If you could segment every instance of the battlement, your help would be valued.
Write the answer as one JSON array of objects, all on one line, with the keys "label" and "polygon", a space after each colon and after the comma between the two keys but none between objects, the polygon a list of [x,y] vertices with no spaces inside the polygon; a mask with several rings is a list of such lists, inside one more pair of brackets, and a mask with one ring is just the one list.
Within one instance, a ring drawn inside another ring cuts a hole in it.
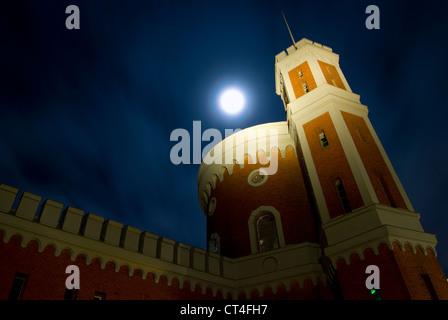
[{"label": "battlement", "polygon": [[320,48],[329,52],[333,52],[331,48],[316,42],[314,42],[305,38],[304,38],[287,48],[286,52],[284,51],[283,51],[275,56],[275,61],[276,63],[290,55],[299,50],[303,47],[307,45],[313,45],[316,47]]},{"label": "battlement", "polygon": [[[292,92],[292,85],[290,82],[288,73],[293,69],[305,62],[310,66],[314,81],[316,81],[317,88],[328,82],[320,69],[319,61],[336,67],[340,76],[346,91],[351,91],[350,87],[344,77],[339,67],[339,55],[332,50],[331,48],[321,44],[304,38],[287,48],[286,53],[284,50],[275,56],[275,89],[277,95],[284,95],[284,87],[286,87],[288,92]],[[292,102],[297,99],[291,95],[289,101]]]},{"label": "battlement", "polygon": [[[164,237],[102,217],[25,191],[21,192],[17,189],[0,183],[0,232],[4,233],[3,241],[8,242],[12,236],[18,235],[22,239],[21,246],[25,247],[29,242],[35,240],[39,245],[39,253],[49,246],[55,247],[55,255],[59,256],[64,249],[71,253],[71,260],[75,262],[77,255],[85,255],[87,265],[95,258],[99,259],[103,269],[109,261],[115,262],[115,271],[118,272],[123,265],[128,267],[130,276],[134,275],[134,270],[140,270],[144,279],[150,272],[157,283],[162,276],[166,277],[169,286],[175,278],[181,287],[188,281],[193,292],[198,284],[204,295],[207,288],[211,289],[214,297],[220,290],[224,297],[232,296],[235,300],[243,292],[248,298],[256,290],[261,297],[268,286],[275,293],[279,285],[289,288],[293,283],[298,283],[302,288],[306,279],[311,280],[314,285],[327,282],[318,261],[321,254],[320,249],[316,244],[310,243],[289,246],[269,252],[236,259],[231,259],[212,252]],[[267,285],[265,277],[270,278]]]}]

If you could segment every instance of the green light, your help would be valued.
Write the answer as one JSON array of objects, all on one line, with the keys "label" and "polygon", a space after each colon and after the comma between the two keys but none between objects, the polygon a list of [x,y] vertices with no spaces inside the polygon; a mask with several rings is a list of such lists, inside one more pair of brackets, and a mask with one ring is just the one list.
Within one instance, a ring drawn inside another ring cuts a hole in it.
[{"label": "green light", "polygon": [[375,289],[371,289],[371,294],[373,294],[377,291]]}]

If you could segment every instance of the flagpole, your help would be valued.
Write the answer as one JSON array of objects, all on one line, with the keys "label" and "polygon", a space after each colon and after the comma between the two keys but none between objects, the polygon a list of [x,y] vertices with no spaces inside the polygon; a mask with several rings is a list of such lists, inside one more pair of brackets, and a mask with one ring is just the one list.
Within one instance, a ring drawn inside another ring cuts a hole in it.
[{"label": "flagpole", "polygon": [[295,46],[295,41],[292,34],[286,19],[284,14],[282,10],[281,11],[281,12],[285,21],[287,27],[290,35],[293,42],[294,48]]}]

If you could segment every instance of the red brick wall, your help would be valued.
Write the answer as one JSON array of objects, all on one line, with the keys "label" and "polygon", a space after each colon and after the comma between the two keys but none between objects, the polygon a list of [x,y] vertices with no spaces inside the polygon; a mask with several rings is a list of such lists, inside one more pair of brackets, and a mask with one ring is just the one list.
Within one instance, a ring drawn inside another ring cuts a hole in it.
[{"label": "red brick wall", "polygon": [[[65,273],[66,266],[75,264],[80,269],[80,289],[77,296],[77,300],[92,300],[96,291],[106,292],[106,300],[173,299],[214,299],[209,289],[205,296],[197,285],[195,292],[191,292],[187,281],[180,290],[178,281],[174,279],[171,286],[167,285],[166,278],[162,275],[158,283],[155,282],[153,273],[149,273],[146,279],[142,279],[141,270],[135,270],[132,276],[129,276],[129,269],[123,265],[117,273],[113,262],[107,262],[105,268],[102,270],[99,258],[93,258],[90,264],[86,265],[86,259],[84,255],[78,255],[73,262],[70,258],[70,252],[66,249],[62,251],[59,257],[55,257],[55,249],[51,246],[46,246],[42,253],[38,253],[38,243],[34,240],[28,243],[25,248],[21,248],[21,237],[13,235],[8,243],[3,243],[3,233],[0,231],[0,300],[7,300],[16,272],[24,273],[29,275],[23,296],[24,300],[38,299],[43,300],[62,300],[66,289],[65,282],[69,274]],[[219,291],[217,298],[223,297]]]},{"label": "red brick wall", "polygon": [[420,275],[423,271],[429,274],[440,299],[448,299],[448,285],[444,274],[437,260],[429,249],[426,257],[419,248],[415,254],[406,244],[404,253],[396,243],[393,243],[394,250],[390,250],[386,244],[379,244],[377,256],[372,249],[365,249],[363,261],[357,254],[351,254],[349,266],[343,259],[337,260],[337,273],[341,286],[344,299],[353,300],[358,300],[371,299],[370,293],[365,286],[365,281],[369,275],[365,273],[367,266],[372,265],[378,266],[380,271],[380,289],[381,295],[384,300],[430,299],[429,293]]},{"label": "red brick wall", "polygon": [[[358,152],[366,169],[377,196],[380,203],[406,209],[406,205],[378,148],[363,118],[343,111],[340,111],[343,117],[349,130]],[[380,182],[379,175],[382,175],[382,182]]]},{"label": "red brick wall", "polygon": [[[249,185],[247,180],[250,173],[254,170],[259,168],[260,164],[251,164],[245,163],[244,168],[234,165],[233,172],[230,176],[226,170],[222,182],[218,181],[215,190],[211,191],[211,196],[217,199],[215,213],[207,218],[207,238],[213,233],[218,233],[221,241],[221,254],[233,258],[245,256],[251,254],[248,221],[251,213],[261,206],[273,206],[280,213],[284,236],[286,245],[299,243],[307,241],[316,242],[316,232],[312,214],[299,164],[293,150],[287,148],[285,159],[278,153],[278,171],[274,175],[270,175],[265,183],[257,187]],[[272,157],[276,155],[273,151]]]},{"label": "red brick wall", "polygon": [[318,60],[318,63],[321,69],[328,84],[335,86],[342,89],[346,90],[346,89],[338,72],[336,67],[332,65]]},{"label": "red brick wall", "polygon": [[372,299],[369,290],[365,287],[365,282],[369,274],[364,273],[368,265],[378,265],[380,272],[380,289],[381,295],[384,300],[405,300],[409,299],[409,295],[398,265],[394,257],[394,253],[388,248],[386,244],[381,244],[378,248],[379,254],[376,256],[372,249],[366,249],[364,252],[364,258],[362,261],[358,254],[352,254],[350,258],[350,265],[346,264],[345,260],[341,259],[337,261],[337,273],[344,299],[349,300],[367,300]]},{"label": "red brick wall", "polygon": [[428,274],[430,278],[439,299],[448,300],[448,282],[446,281],[446,277],[436,257],[430,249],[426,249],[426,254],[418,245],[415,249],[417,253],[414,253],[409,245],[405,244],[404,247],[405,251],[402,251],[398,244],[394,243],[394,254],[400,268],[402,274],[410,293],[411,299],[416,299],[423,300],[430,299],[431,297],[427,287],[421,276],[423,274]]},{"label": "red brick wall", "polygon": [[[271,300],[269,299],[292,300],[332,300],[333,296],[331,290],[331,289],[328,285],[324,285],[319,278],[316,285],[312,283],[311,279],[306,279],[303,284],[303,287],[301,288],[298,283],[292,283],[288,291],[284,286],[279,286],[276,290],[276,294],[273,293],[271,288],[265,289],[263,295],[262,299]],[[258,292],[253,292],[251,299],[260,299]]]},{"label": "red brick wall", "polygon": [[[96,291],[106,293],[106,300],[139,300],[143,299],[160,300],[189,300],[233,299],[229,293],[225,298],[220,290],[214,298],[210,288],[206,288],[206,295],[202,294],[201,287],[197,285],[195,291],[191,293],[189,281],[185,282],[182,289],[179,288],[179,283],[176,279],[172,280],[171,286],[167,286],[167,280],[165,276],[161,276],[157,284],[153,274],[149,272],[146,279],[142,279],[140,270],[135,270],[132,276],[129,276],[129,269],[123,265],[117,273],[114,262],[107,262],[102,270],[99,258],[93,258],[90,264],[86,265],[86,257],[79,254],[73,262],[70,258],[70,251],[65,248],[57,258],[54,247],[48,246],[39,254],[38,249],[38,244],[36,240],[32,240],[23,248],[21,247],[22,241],[18,235],[13,235],[8,243],[3,242],[4,234],[0,230],[0,300],[7,300],[16,272],[23,273],[29,275],[22,299],[27,300],[63,300],[65,292],[65,281],[69,275],[64,272],[68,265],[78,265],[80,272],[80,289],[77,296],[77,300],[92,300]],[[269,288],[265,289],[263,297],[259,296],[258,291],[252,292],[251,299],[271,300],[276,299],[332,299],[330,289],[319,280],[315,287],[310,280],[306,279],[301,289],[297,283],[293,283],[288,291],[282,286],[277,287],[276,294]],[[245,294],[241,293],[239,299],[246,299]]]},{"label": "red brick wall", "polygon": [[[360,207],[364,205],[363,201],[342,146],[331,119],[328,112],[307,123],[303,126],[310,149],[313,160],[326,201],[331,219],[344,213],[343,209],[335,184],[337,178],[342,179],[352,210]],[[328,146],[324,148],[321,143],[319,135],[322,129],[325,133],[328,142]]]}]

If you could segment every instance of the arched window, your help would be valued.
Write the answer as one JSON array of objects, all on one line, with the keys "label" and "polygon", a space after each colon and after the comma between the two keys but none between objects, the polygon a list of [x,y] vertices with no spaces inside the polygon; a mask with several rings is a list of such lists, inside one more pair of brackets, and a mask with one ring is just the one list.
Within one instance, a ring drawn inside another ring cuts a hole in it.
[{"label": "arched window", "polygon": [[352,211],[344,186],[341,179],[337,179],[335,183],[336,188],[342,205],[344,212],[347,213]]},{"label": "arched window", "polygon": [[216,233],[212,233],[214,234],[211,234],[208,245],[208,251],[220,254],[220,238],[218,234]]},{"label": "arched window", "polygon": [[276,209],[275,207],[263,205],[252,211],[248,220],[249,235],[250,239],[251,253],[255,254],[266,251],[284,247],[285,243],[280,213]]},{"label": "arched window", "polygon": [[269,214],[264,214],[256,222],[259,252],[264,252],[275,249],[279,248],[279,243],[276,223],[274,215]]}]

